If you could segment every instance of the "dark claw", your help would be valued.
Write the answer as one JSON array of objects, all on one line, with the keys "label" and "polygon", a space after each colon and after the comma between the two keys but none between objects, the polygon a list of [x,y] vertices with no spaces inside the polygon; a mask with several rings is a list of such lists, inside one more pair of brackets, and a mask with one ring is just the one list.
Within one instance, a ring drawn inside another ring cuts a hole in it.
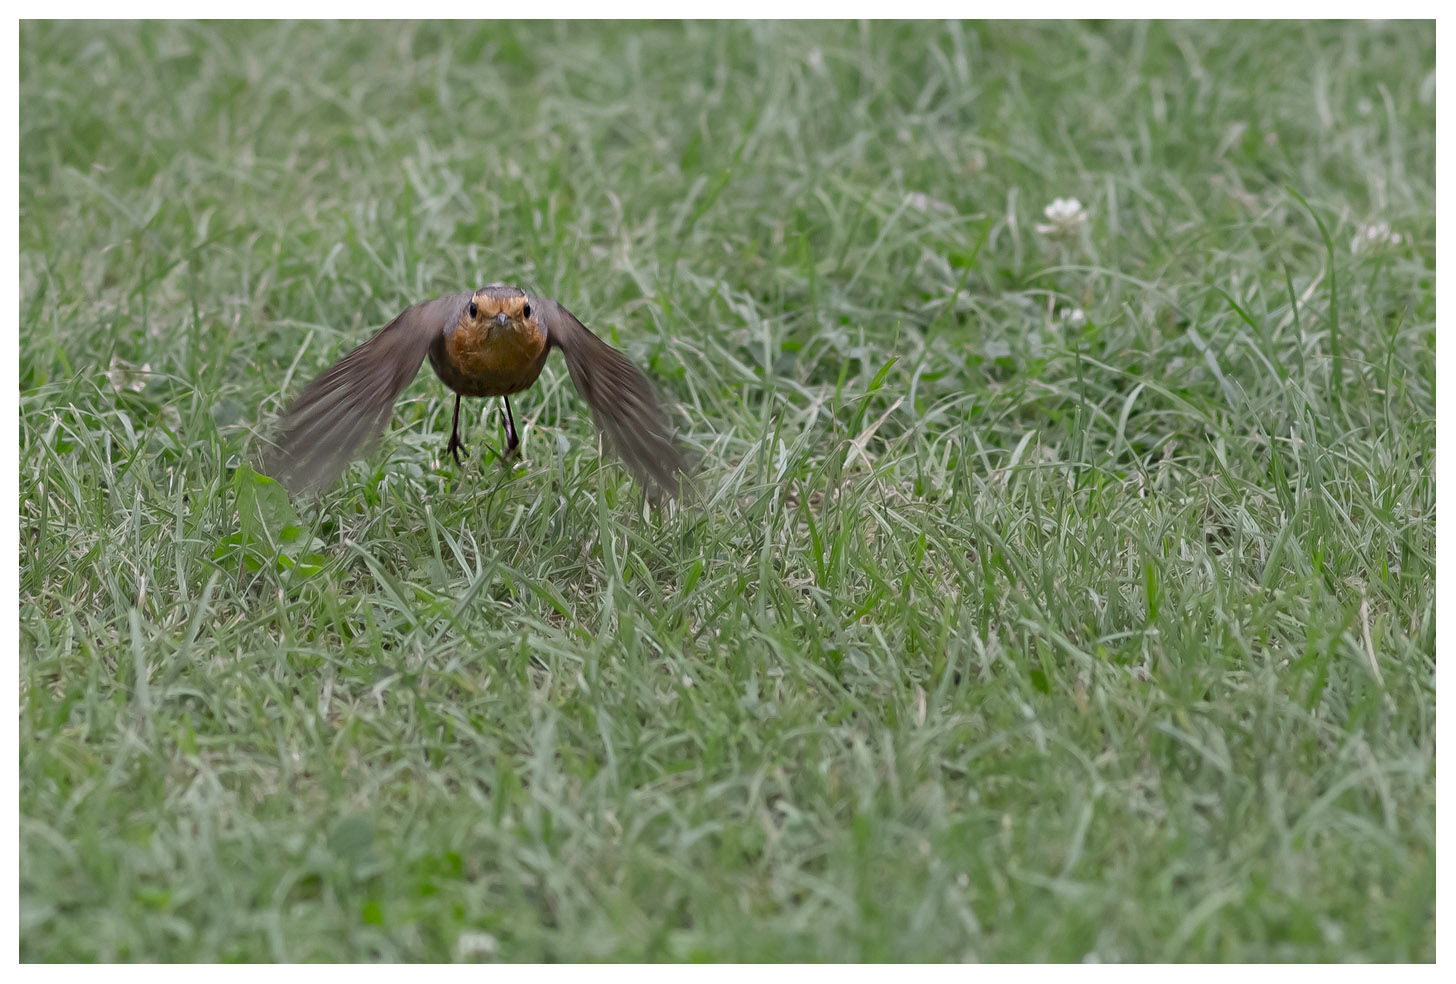
[{"label": "dark claw", "polygon": [[461,452],[464,448],[464,444],[460,439],[458,426],[461,397],[457,393],[452,424],[452,432],[447,447],[447,452],[453,456],[458,467],[463,467]]},{"label": "dark claw", "polygon": [[510,457],[516,453],[520,445],[520,441],[515,426],[508,398],[504,398],[504,404],[503,423],[505,428],[506,438],[505,456]]},{"label": "dark claw", "polygon": [[465,449],[464,443],[460,441],[458,434],[452,433],[450,440],[447,445],[447,452],[453,456],[457,466],[463,467],[461,451]]}]

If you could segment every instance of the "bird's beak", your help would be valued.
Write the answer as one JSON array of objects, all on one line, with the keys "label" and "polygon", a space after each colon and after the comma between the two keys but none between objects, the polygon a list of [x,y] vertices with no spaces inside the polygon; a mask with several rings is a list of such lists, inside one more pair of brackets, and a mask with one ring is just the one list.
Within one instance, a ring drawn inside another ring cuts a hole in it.
[{"label": "bird's beak", "polygon": [[502,327],[506,326],[509,320],[508,315],[504,312],[499,312],[494,319],[497,325]]}]

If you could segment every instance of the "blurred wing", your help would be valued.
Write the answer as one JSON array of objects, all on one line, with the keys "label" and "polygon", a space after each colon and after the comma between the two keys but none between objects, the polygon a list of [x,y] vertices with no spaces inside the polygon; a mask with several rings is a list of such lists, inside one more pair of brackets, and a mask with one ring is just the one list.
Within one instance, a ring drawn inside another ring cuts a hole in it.
[{"label": "blurred wing", "polygon": [[574,386],[590,407],[596,423],[612,448],[640,481],[649,486],[655,484],[671,496],[687,485],[683,458],[671,439],[667,421],[645,376],[619,352],[596,336],[568,311],[550,299],[532,299],[532,303],[547,334],[549,343],[562,352]]},{"label": "blurred wing", "polygon": [[416,376],[433,340],[440,336],[452,315],[457,315],[471,295],[467,292],[414,305],[308,385],[281,419],[277,439],[264,456],[262,469],[295,493],[320,490],[334,483],[350,460],[380,437],[400,392]]}]

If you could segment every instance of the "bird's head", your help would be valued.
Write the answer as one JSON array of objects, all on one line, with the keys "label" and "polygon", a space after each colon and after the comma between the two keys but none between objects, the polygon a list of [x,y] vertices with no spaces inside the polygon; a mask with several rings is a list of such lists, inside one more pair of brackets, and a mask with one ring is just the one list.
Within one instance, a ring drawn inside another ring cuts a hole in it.
[{"label": "bird's head", "polygon": [[518,288],[497,284],[492,284],[475,291],[461,316],[461,327],[496,329],[536,330],[535,314],[526,293]]}]

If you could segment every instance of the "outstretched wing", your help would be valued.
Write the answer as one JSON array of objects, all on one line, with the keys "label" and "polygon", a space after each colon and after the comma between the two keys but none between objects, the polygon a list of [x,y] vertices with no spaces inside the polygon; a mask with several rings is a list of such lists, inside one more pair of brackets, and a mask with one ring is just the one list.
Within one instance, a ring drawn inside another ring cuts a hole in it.
[{"label": "outstretched wing", "polygon": [[470,291],[413,305],[309,384],[280,420],[279,433],[272,447],[264,454],[262,470],[296,493],[319,490],[333,484],[350,460],[380,437],[400,392],[417,374],[432,343],[469,300]]},{"label": "outstretched wing", "polygon": [[563,353],[573,385],[588,404],[598,427],[606,436],[610,445],[642,483],[657,486],[670,495],[675,495],[688,484],[683,459],[672,440],[667,421],[645,376],[617,350],[606,344],[563,307],[550,299],[533,299],[532,304],[551,344]]}]

